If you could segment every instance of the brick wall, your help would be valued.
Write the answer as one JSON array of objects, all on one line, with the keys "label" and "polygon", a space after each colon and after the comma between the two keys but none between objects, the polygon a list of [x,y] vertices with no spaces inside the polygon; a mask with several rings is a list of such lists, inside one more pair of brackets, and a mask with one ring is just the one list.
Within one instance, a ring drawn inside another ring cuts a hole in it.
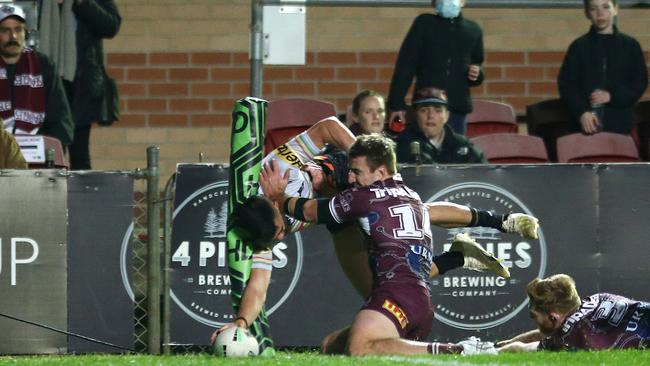
[{"label": "brick wall", "polygon": [[[249,94],[249,69],[248,54],[251,1],[245,0],[116,0],[122,16],[122,26],[116,38],[105,42],[109,72],[118,79],[122,100],[123,120],[109,128],[95,127],[91,136],[91,153],[94,169],[129,169],[146,166],[146,146],[154,144],[160,147],[162,177],[169,176],[178,162],[196,162],[200,153],[204,153],[206,161],[225,163],[229,160],[230,113],[234,100]],[[307,7],[307,65],[299,67],[266,67],[264,73],[264,96],[270,99],[297,96],[333,101],[342,112],[361,88],[372,88],[386,94],[396,52],[413,20],[418,14],[431,11],[430,7],[364,7]],[[484,32],[487,80],[483,86],[474,90],[474,96],[510,102],[521,115],[526,104],[556,95],[554,79],[563,54],[571,41],[588,29],[588,22],[579,8],[561,9],[509,9],[473,8],[471,0],[463,14],[479,23]],[[621,30],[635,37],[646,51],[650,50],[650,9],[621,9],[619,14]]]},{"label": "brick wall", "polygon": [[[230,114],[234,100],[248,95],[250,74],[247,54],[243,53],[112,53],[108,55],[109,73],[117,79],[121,92],[123,119],[119,124],[123,127],[228,127],[230,123]],[[365,88],[375,89],[383,94],[387,93],[392,75],[396,54],[392,52],[309,52],[306,66],[265,66],[263,77],[263,96],[268,99],[302,97],[326,100],[335,103],[340,112],[344,111],[358,91]],[[525,114],[525,105],[557,96],[556,78],[564,53],[532,51],[520,52],[503,51],[487,51],[485,64],[486,80],[480,87],[472,89],[474,97],[504,101],[513,105],[518,114]]]},{"label": "brick wall", "polygon": [[[249,62],[247,52],[180,52],[122,53],[114,52],[107,55],[108,72],[118,80],[121,96],[122,118],[114,127],[94,129],[91,146],[95,169],[130,169],[145,166],[145,148],[153,143],[161,148],[161,168],[164,176],[170,175],[177,162],[196,162],[200,153],[204,153],[206,161],[227,163],[229,154],[231,112],[234,101],[249,94]],[[266,99],[301,97],[332,101],[337,107],[342,114],[358,91],[369,87],[386,95],[388,89],[396,56],[396,52],[308,52],[306,66],[265,66],[263,94]],[[525,114],[525,105],[557,96],[555,81],[564,53],[552,51],[487,51],[484,65],[487,77],[483,85],[473,89],[473,97],[503,101],[512,104],[519,115]]]}]

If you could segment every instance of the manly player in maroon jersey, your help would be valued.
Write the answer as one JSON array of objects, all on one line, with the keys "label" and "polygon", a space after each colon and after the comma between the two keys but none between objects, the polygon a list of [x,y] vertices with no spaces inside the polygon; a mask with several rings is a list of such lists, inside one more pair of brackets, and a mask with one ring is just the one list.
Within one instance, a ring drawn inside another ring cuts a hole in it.
[{"label": "manly player in maroon jersey", "polygon": [[324,353],[346,353],[351,355],[394,354],[457,353],[495,352],[492,344],[466,342],[457,344],[420,342],[429,335],[433,320],[428,282],[433,256],[429,212],[417,193],[406,186],[397,172],[394,144],[391,140],[379,135],[365,135],[359,137],[349,150],[350,168],[350,181],[355,187],[344,191],[330,199],[312,199],[287,196],[283,204],[284,212],[302,221],[324,224],[333,224],[359,220],[370,240],[368,250],[373,278],[371,294],[350,327],[336,331],[325,338],[321,346]]},{"label": "manly player in maroon jersey", "polygon": [[538,329],[517,336],[509,340],[497,343],[501,352],[530,352],[540,350],[558,351],[567,350],[586,350],[636,348],[648,348],[650,341],[650,303],[641,301],[632,300],[622,296],[606,293],[597,293],[581,300],[576,289],[574,280],[570,276],[563,274],[558,274],[542,280],[537,277],[526,286],[530,302],[529,312]]}]

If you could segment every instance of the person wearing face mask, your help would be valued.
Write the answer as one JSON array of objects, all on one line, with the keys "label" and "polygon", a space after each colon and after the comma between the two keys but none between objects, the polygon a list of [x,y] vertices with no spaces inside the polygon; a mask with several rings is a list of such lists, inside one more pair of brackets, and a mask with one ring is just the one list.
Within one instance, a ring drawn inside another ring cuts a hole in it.
[{"label": "person wearing face mask", "polygon": [[592,134],[603,131],[625,134],[629,134],[633,127],[633,108],[648,86],[648,74],[643,54],[639,43],[633,38],[619,31],[616,25],[618,10],[617,0],[584,0],[584,13],[591,23],[590,31],[572,42],[566,54],[557,79],[560,97],[565,102],[583,133]]},{"label": "person wearing face mask", "polygon": [[390,112],[389,121],[399,118],[406,120],[406,104],[404,99],[413,79],[416,79],[415,91],[427,87],[437,87],[446,90],[449,98],[449,124],[456,133],[466,134],[466,115],[472,111],[472,102],[469,88],[480,85],[485,78],[481,65],[484,61],[483,32],[477,23],[462,16],[461,9],[465,4],[465,0],[431,0],[435,10],[435,14],[421,14],[415,19],[400,48],[389,90],[387,105]]},{"label": "person wearing face mask", "polygon": [[[404,132],[397,138],[397,159],[400,163],[449,164],[464,164],[487,163],[483,153],[464,136],[453,131],[448,124],[451,112],[449,110],[450,104],[444,91],[436,88],[426,88],[417,91],[414,96],[412,106],[415,116],[415,123],[409,123]],[[416,141],[418,145],[417,154],[413,150],[413,145]]]}]

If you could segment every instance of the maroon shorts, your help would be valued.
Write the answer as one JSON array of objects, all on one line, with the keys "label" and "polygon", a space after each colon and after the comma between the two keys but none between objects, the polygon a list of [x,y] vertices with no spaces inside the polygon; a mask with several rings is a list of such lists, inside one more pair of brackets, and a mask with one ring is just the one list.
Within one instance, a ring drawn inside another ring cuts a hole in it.
[{"label": "maroon shorts", "polygon": [[394,324],[399,333],[401,338],[416,340],[425,340],[431,331],[433,319],[433,309],[427,290],[419,285],[407,285],[391,284],[381,286],[374,288],[370,297],[362,308],[378,311],[388,317]]}]

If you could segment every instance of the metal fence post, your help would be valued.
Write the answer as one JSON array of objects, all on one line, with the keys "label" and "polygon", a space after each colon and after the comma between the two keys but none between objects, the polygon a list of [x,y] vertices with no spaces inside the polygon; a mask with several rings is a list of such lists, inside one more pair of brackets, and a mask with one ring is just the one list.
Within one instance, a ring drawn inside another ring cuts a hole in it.
[{"label": "metal fence post", "polygon": [[160,325],[161,321],[160,303],[161,283],[160,256],[161,252],[160,243],[160,217],[159,172],[159,149],[156,145],[147,147],[147,220],[148,242],[147,250],[148,266],[147,286],[148,326],[147,332],[148,350],[150,354],[160,354],[161,344],[161,329]]},{"label": "metal fence post", "polygon": [[163,200],[163,283],[162,287],[163,315],[162,320],[163,353],[167,355],[171,354],[170,335],[171,310],[170,291],[170,277],[171,271],[170,267],[171,259],[172,224],[173,220],[173,214],[172,209],[173,205],[174,193],[176,174],[174,173],[167,182],[164,193]]},{"label": "metal fence post", "polygon": [[251,54],[250,65],[251,69],[250,80],[250,96],[258,97],[262,97],[263,69],[263,6],[261,0],[252,0],[251,21]]}]

